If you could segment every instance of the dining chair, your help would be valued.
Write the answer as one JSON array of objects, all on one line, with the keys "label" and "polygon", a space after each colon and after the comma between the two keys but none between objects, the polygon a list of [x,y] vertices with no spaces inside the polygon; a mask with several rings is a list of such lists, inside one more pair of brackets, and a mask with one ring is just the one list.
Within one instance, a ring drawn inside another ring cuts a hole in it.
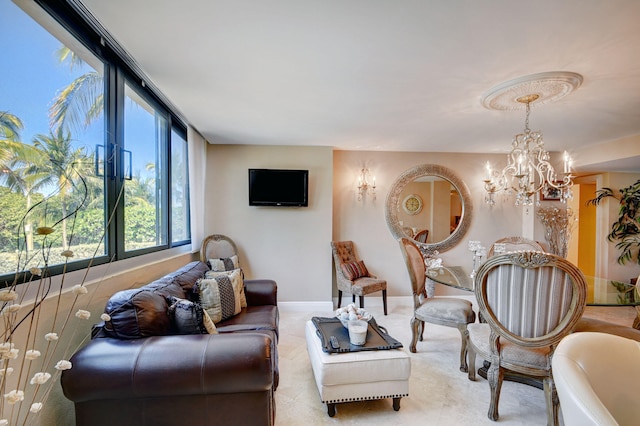
[{"label": "dining chair", "polygon": [[461,335],[460,370],[466,373],[467,369],[467,325],[475,321],[476,315],[473,310],[472,303],[466,299],[450,297],[428,297],[425,286],[426,278],[426,269],[424,258],[417,245],[413,241],[402,237],[399,241],[401,249],[409,275],[412,291],[414,305],[413,314],[411,321],[412,339],[410,346],[410,351],[415,354],[418,340],[423,341],[424,322],[457,328]]},{"label": "dining chair", "polygon": [[[505,244],[506,252],[526,250],[545,251],[541,244],[533,240],[526,238],[518,236],[514,236],[508,237],[501,238],[497,240],[491,245],[487,254],[487,257],[492,257],[494,254],[494,248],[496,243],[500,243]],[[495,253],[496,255],[501,253]]]},{"label": "dining chair", "polygon": [[552,359],[552,366],[564,423],[565,426],[606,426],[638,424],[638,406],[640,399],[636,391],[640,378],[640,342],[622,337],[605,333],[583,332],[569,335],[559,343]]},{"label": "dining chair", "polygon": [[584,276],[578,268],[562,257],[537,251],[520,251],[506,253],[489,258],[478,270],[474,283],[479,312],[485,323],[468,324],[469,380],[475,380],[475,359],[478,354],[490,364],[487,374],[490,390],[490,403],[488,417],[495,421],[499,417],[498,406],[505,370],[543,381],[547,412],[548,425],[558,425],[558,399],[551,369],[551,360],[556,346],[562,338],[570,333],[582,315],[586,305],[587,284]]},{"label": "dining chair", "polygon": [[359,306],[364,309],[364,296],[381,290],[382,294],[384,315],[387,315],[387,280],[379,279],[374,275],[370,274],[363,261],[358,258],[355,251],[354,243],[351,241],[333,241],[331,244],[336,276],[336,280],[338,291],[338,303],[337,307],[341,308],[342,295],[343,291],[352,294],[352,300],[355,304],[355,297],[359,296]]},{"label": "dining chair", "polygon": [[206,237],[201,244],[200,257],[200,261],[201,261],[206,263],[209,259],[230,258],[238,255],[238,250],[233,240],[226,236],[221,234],[213,234]]},{"label": "dining chair", "polygon": [[412,237],[414,234],[413,228],[407,226],[403,226],[402,229],[402,230],[404,234]]},{"label": "dining chair", "polygon": [[418,231],[414,237],[413,239],[421,243],[427,243],[427,241],[429,234],[429,230],[427,229],[423,229],[419,231]]}]

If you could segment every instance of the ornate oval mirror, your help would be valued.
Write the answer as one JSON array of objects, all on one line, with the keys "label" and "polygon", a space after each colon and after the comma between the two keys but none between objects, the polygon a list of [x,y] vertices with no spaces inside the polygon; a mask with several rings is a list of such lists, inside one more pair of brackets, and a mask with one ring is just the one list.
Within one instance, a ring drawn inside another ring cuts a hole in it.
[{"label": "ornate oval mirror", "polygon": [[466,233],[470,224],[472,215],[472,205],[468,188],[460,178],[451,170],[442,166],[430,164],[424,164],[412,168],[401,174],[391,187],[386,199],[385,214],[386,221],[393,236],[397,239],[404,237],[412,239],[427,251],[445,251],[456,245]]}]

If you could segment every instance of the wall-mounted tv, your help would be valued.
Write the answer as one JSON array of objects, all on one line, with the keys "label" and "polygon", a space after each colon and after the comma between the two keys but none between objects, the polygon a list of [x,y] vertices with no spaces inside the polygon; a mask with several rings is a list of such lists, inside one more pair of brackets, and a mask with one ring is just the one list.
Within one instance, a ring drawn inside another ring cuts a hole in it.
[{"label": "wall-mounted tv", "polygon": [[308,170],[263,169],[249,169],[249,206],[279,206],[308,207]]}]

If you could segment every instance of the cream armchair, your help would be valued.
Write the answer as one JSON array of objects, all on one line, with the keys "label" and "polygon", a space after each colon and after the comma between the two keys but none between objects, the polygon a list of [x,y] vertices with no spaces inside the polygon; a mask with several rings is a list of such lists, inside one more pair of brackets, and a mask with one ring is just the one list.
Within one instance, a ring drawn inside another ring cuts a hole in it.
[{"label": "cream armchair", "polygon": [[637,425],[640,417],[640,394],[637,390],[640,382],[640,342],[606,333],[580,332],[565,337],[558,345],[552,360],[552,369],[565,426],[596,426]]}]

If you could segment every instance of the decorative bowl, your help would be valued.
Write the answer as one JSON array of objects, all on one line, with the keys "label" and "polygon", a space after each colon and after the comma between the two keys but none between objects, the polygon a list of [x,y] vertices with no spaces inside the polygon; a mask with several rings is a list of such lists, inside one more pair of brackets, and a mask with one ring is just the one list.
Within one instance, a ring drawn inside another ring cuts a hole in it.
[{"label": "decorative bowl", "polygon": [[356,308],[355,304],[350,304],[346,306],[338,309],[335,312],[336,317],[339,319],[345,328],[348,328],[348,324],[349,320],[363,320],[368,322],[373,316],[363,308]]}]

